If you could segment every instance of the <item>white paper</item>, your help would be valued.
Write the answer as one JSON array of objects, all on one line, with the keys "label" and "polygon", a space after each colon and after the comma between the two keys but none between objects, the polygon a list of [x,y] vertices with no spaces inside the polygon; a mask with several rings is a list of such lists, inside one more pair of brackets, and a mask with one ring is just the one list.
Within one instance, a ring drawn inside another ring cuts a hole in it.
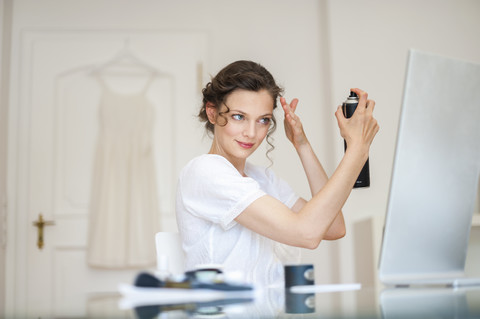
[{"label": "white paper", "polygon": [[254,298],[254,291],[223,291],[208,289],[194,289],[172,288],[152,288],[138,287],[127,284],[119,284],[118,289],[123,297],[120,301],[119,306],[122,309],[129,309],[140,306],[151,305],[160,305],[185,303],[204,302],[229,299],[243,299]]},{"label": "white paper", "polygon": [[361,289],[361,283],[352,283],[350,284],[336,284],[314,285],[310,285],[292,286],[289,291],[292,293],[316,293],[329,292],[350,291],[357,290]]}]

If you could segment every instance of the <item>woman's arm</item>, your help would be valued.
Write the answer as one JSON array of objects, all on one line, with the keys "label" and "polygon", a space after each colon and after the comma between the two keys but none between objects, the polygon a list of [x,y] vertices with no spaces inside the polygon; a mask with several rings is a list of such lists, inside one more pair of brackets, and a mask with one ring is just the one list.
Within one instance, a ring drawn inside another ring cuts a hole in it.
[{"label": "woman's arm", "polygon": [[[309,185],[312,196],[318,193],[324,186],[328,180],[328,177],[323,167],[318,159],[309,142],[303,129],[303,126],[299,118],[295,113],[298,103],[298,99],[294,99],[289,105],[283,97],[280,100],[285,115],[284,124],[286,135],[295,148],[303,166]],[[330,240],[339,239],[345,235],[345,225],[342,212],[340,211],[323,239]],[[292,210],[296,212],[300,211],[307,202],[301,197],[292,209]]]},{"label": "woman's arm", "polygon": [[[321,240],[328,238],[328,233],[333,224],[338,222],[337,218],[354,185],[355,181],[368,157],[370,145],[379,128],[377,123],[372,114],[375,102],[367,99],[367,94],[361,90],[353,89],[360,97],[356,112],[350,119],[345,119],[340,106],[335,113],[342,137],[346,140],[348,147],[342,160],[330,179],[317,191],[310,201],[304,203],[298,202],[292,210],[299,209],[298,213],[295,213],[279,201],[269,196],[264,196],[256,200],[251,204],[236,218],[237,222],[254,231],[272,239],[286,244],[308,248],[316,248]],[[308,155],[303,159],[308,160]],[[314,187],[318,184],[314,181]]]}]

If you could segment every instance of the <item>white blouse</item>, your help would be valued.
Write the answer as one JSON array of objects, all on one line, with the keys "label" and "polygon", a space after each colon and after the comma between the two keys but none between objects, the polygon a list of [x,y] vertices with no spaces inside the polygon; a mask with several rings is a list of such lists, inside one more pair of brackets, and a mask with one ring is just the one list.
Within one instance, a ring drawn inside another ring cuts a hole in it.
[{"label": "white blouse", "polygon": [[230,272],[241,273],[244,281],[259,286],[272,286],[283,285],[283,263],[299,261],[301,251],[297,248],[281,244],[258,234],[244,227],[236,222],[235,218],[254,201],[262,196],[269,195],[279,200],[287,206],[291,208],[299,198],[286,182],[276,176],[271,170],[246,163],[245,174],[249,177],[243,177],[231,163],[221,155],[205,154],[192,159],[181,171],[178,182],[176,204],[176,216],[186,258],[186,269],[191,270],[201,264],[221,264],[226,273]]}]

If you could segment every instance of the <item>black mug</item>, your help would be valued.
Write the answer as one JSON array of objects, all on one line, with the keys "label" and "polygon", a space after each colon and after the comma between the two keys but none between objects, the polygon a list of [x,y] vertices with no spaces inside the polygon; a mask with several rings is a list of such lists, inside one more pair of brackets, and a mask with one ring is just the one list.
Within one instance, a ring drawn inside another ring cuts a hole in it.
[{"label": "black mug", "polygon": [[312,264],[303,264],[301,265],[288,265],[284,266],[285,276],[285,288],[289,288],[293,286],[310,285],[314,285],[314,268]]}]

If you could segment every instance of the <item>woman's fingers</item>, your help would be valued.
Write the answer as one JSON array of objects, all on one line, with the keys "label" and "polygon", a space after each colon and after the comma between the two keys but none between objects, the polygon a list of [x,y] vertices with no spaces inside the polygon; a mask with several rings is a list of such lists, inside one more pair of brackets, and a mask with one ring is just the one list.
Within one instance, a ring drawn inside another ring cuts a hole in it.
[{"label": "woman's fingers", "polygon": [[295,114],[299,101],[296,97],[288,104],[285,98],[281,97],[280,102],[284,111],[285,115],[285,130],[287,138],[293,143],[296,147],[306,142],[307,141],[300,118]]},{"label": "woman's fingers", "polygon": [[299,118],[294,112],[295,108],[296,109],[298,102],[297,98],[296,100],[295,98],[289,105],[287,108],[288,112],[285,113],[285,117],[286,119],[292,127],[293,128],[295,128],[300,122]]},{"label": "woman's fingers", "polygon": [[367,100],[366,109],[370,112],[368,113],[372,114],[375,107],[375,101],[373,100]]},{"label": "woman's fingers", "polygon": [[299,99],[295,98],[290,102],[290,104],[285,101],[287,100],[283,97],[281,97],[280,100],[280,102],[284,111],[286,114],[292,112],[290,113],[294,113],[298,104],[298,100]]},{"label": "woman's fingers", "polygon": [[366,107],[367,102],[368,98],[368,93],[358,88],[352,88],[351,91],[357,94],[358,98],[359,98],[359,102],[357,107],[358,109],[358,106],[363,107],[361,106]]},{"label": "woman's fingers", "polygon": [[344,115],[342,106],[338,106],[335,116],[336,116],[342,137],[351,142],[356,143],[364,143],[371,144],[375,135],[379,132],[379,126],[377,121],[373,116],[373,111],[375,107],[375,100],[368,100],[368,94],[364,91],[354,87],[351,91],[356,93],[360,99],[356,110],[352,117],[347,119]]},{"label": "woman's fingers", "polygon": [[286,102],[286,98],[282,97],[281,96],[280,101],[284,110],[285,115],[285,119],[292,128],[294,128],[298,125],[300,125],[298,116],[295,113],[298,103],[299,100],[295,98],[292,100],[290,104]]},{"label": "woman's fingers", "polygon": [[293,113],[294,112],[296,111],[296,108],[298,104],[298,100],[299,99],[295,98],[291,101],[290,106],[291,109]]},{"label": "woman's fingers", "polygon": [[342,105],[339,105],[337,108],[336,112],[335,113],[335,114],[338,120],[340,118],[345,118],[344,113],[343,115],[343,110]]},{"label": "woman's fingers", "polygon": [[367,100],[367,104],[366,106],[367,108],[372,107],[372,108],[374,107],[376,102],[373,100]]}]

